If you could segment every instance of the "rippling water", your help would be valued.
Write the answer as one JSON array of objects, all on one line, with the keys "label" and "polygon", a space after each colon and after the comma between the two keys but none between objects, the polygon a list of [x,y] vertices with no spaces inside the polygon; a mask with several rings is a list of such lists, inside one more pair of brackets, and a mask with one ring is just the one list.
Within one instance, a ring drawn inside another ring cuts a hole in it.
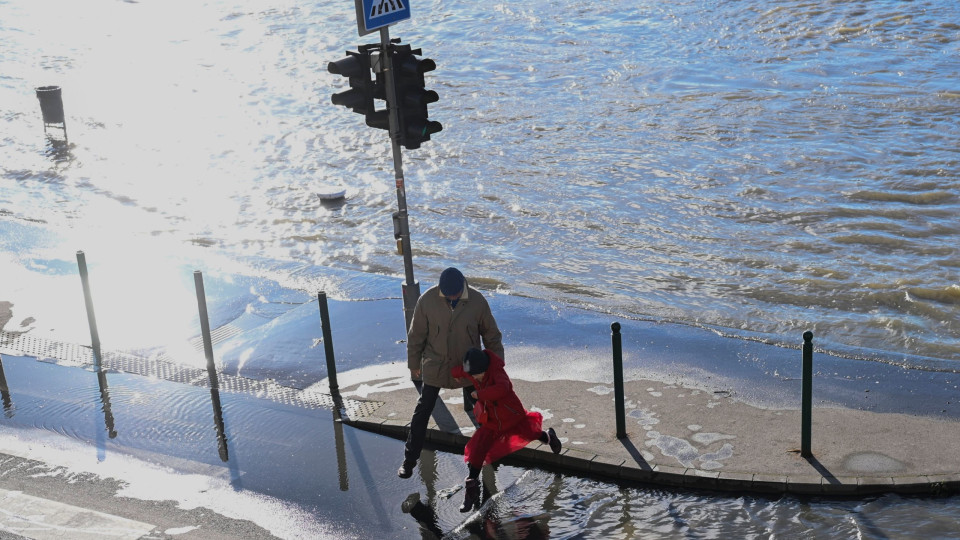
[{"label": "rippling water", "polygon": [[[442,98],[429,109],[445,128],[421,149],[404,154],[417,278],[426,284],[451,263],[460,266],[475,283],[507,293],[580,305],[596,311],[709,326],[726,335],[794,344],[803,330],[814,329],[819,346],[843,355],[949,368],[960,359],[960,62],[960,4],[945,0],[670,2],[635,1],[523,3],[413,2],[413,19],[390,30],[438,62],[428,81]],[[38,224],[92,251],[126,250],[158,259],[195,247],[238,261],[288,285],[311,289],[326,267],[401,276],[390,216],[396,206],[390,150],[385,132],[364,127],[359,117],[328,102],[346,82],[326,72],[326,63],[375,38],[358,39],[351,2],[236,1],[0,1],[0,220]],[[855,535],[864,530],[897,530],[898,508],[913,509],[909,500],[887,498],[847,505],[724,500],[699,508],[700,497],[616,494],[605,487],[572,502],[582,511],[563,523],[591,523],[588,535],[640,529],[682,537],[704,522],[719,536],[730,514],[738,536],[803,533]],[[52,127],[44,137],[34,86],[62,85],[69,143]],[[321,203],[316,190],[332,182],[349,188],[345,203]],[[28,259],[34,249],[26,239],[6,238],[7,257]],[[590,522],[595,507],[625,513],[620,523]],[[945,510],[930,502],[924,524],[937,524]],[[340,293],[360,299],[370,291],[347,284]],[[568,498],[583,486],[562,488]]]}]

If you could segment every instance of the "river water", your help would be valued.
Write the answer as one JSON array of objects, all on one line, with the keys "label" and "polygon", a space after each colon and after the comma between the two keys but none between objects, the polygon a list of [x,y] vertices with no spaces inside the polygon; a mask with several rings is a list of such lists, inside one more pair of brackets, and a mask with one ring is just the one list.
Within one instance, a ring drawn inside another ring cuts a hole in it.
[{"label": "river water", "polygon": [[[413,19],[391,27],[391,36],[419,48],[439,66],[426,80],[441,97],[429,110],[445,129],[404,158],[416,276],[427,287],[444,267],[457,264],[475,284],[498,294],[585,308],[598,316],[660,321],[705,328],[730,338],[794,345],[804,330],[813,330],[819,350],[862,361],[953,372],[960,361],[960,139],[960,5],[944,0],[673,2],[447,2],[413,3]],[[390,148],[385,132],[365,127],[360,117],[330,103],[330,95],[346,88],[346,80],[326,72],[326,64],[376,37],[359,38],[351,2],[160,1],[67,1],[0,0],[0,219],[4,224],[4,271],[37,270],[36,259],[69,258],[50,254],[43,230],[100,257],[133,260],[135,277],[148,281],[187,251],[211,266],[267,277],[295,290],[326,290],[342,301],[382,298],[381,289],[362,279],[330,279],[328,269],[364,276],[403,276],[390,218],[396,204]],[[787,503],[786,518],[764,519],[765,505],[694,496],[688,500],[637,491],[661,507],[696,506],[720,517],[740,507],[743,536],[783,533],[782,524],[823,520],[840,528],[851,505]],[[68,142],[57,127],[43,130],[34,86],[62,86]],[[918,515],[913,501],[878,501],[886,514]],[[601,487],[590,508],[624,501],[615,488]],[[332,183],[348,189],[345,201],[324,202],[316,195]],[[924,525],[940,522],[936,503],[921,503]],[[607,525],[588,526],[583,536],[606,537]]]}]

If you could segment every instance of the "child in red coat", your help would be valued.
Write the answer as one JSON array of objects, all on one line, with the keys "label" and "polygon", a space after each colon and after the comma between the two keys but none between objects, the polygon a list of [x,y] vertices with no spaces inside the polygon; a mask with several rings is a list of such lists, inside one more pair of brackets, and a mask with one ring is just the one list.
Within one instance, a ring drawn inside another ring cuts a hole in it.
[{"label": "child in red coat", "polygon": [[491,351],[472,348],[465,355],[462,366],[455,366],[451,372],[454,378],[468,378],[476,390],[471,394],[477,401],[474,407],[474,414],[480,426],[465,446],[464,455],[468,468],[464,503],[459,511],[467,512],[479,505],[479,475],[482,467],[524,447],[534,439],[548,445],[554,453],[559,453],[563,448],[553,428],[542,431],[542,415],[537,412],[527,412],[514,391],[503,360]]}]

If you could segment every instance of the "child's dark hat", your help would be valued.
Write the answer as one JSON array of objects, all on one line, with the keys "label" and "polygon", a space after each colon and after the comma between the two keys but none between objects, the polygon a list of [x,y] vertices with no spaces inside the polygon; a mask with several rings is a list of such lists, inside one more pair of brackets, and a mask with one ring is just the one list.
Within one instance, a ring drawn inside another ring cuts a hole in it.
[{"label": "child's dark hat", "polygon": [[489,358],[485,352],[477,348],[471,348],[466,353],[463,360],[463,369],[471,375],[475,375],[486,372],[489,366]]}]

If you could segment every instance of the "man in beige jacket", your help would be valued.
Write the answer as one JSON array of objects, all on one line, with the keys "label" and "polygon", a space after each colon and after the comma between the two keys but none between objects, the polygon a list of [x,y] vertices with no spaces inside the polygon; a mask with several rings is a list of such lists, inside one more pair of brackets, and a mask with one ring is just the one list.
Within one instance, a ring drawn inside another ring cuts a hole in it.
[{"label": "man in beige jacket", "polygon": [[[486,300],[478,291],[468,286],[466,279],[458,269],[451,267],[442,272],[438,285],[427,290],[418,300],[408,333],[407,348],[409,369],[420,394],[412,419],[406,443],[403,462],[398,471],[398,477],[410,478],[421,453],[428,423],[441,388],[453,389],[468,386],[469,381],[452,378],[451,370],[454,366],[460,366],[466,351],[472,348],[488,349],[504,359],[502,336]],[[464,406],[472,409],[473,400],[470,396],[471,386],[464,389]]]}]

